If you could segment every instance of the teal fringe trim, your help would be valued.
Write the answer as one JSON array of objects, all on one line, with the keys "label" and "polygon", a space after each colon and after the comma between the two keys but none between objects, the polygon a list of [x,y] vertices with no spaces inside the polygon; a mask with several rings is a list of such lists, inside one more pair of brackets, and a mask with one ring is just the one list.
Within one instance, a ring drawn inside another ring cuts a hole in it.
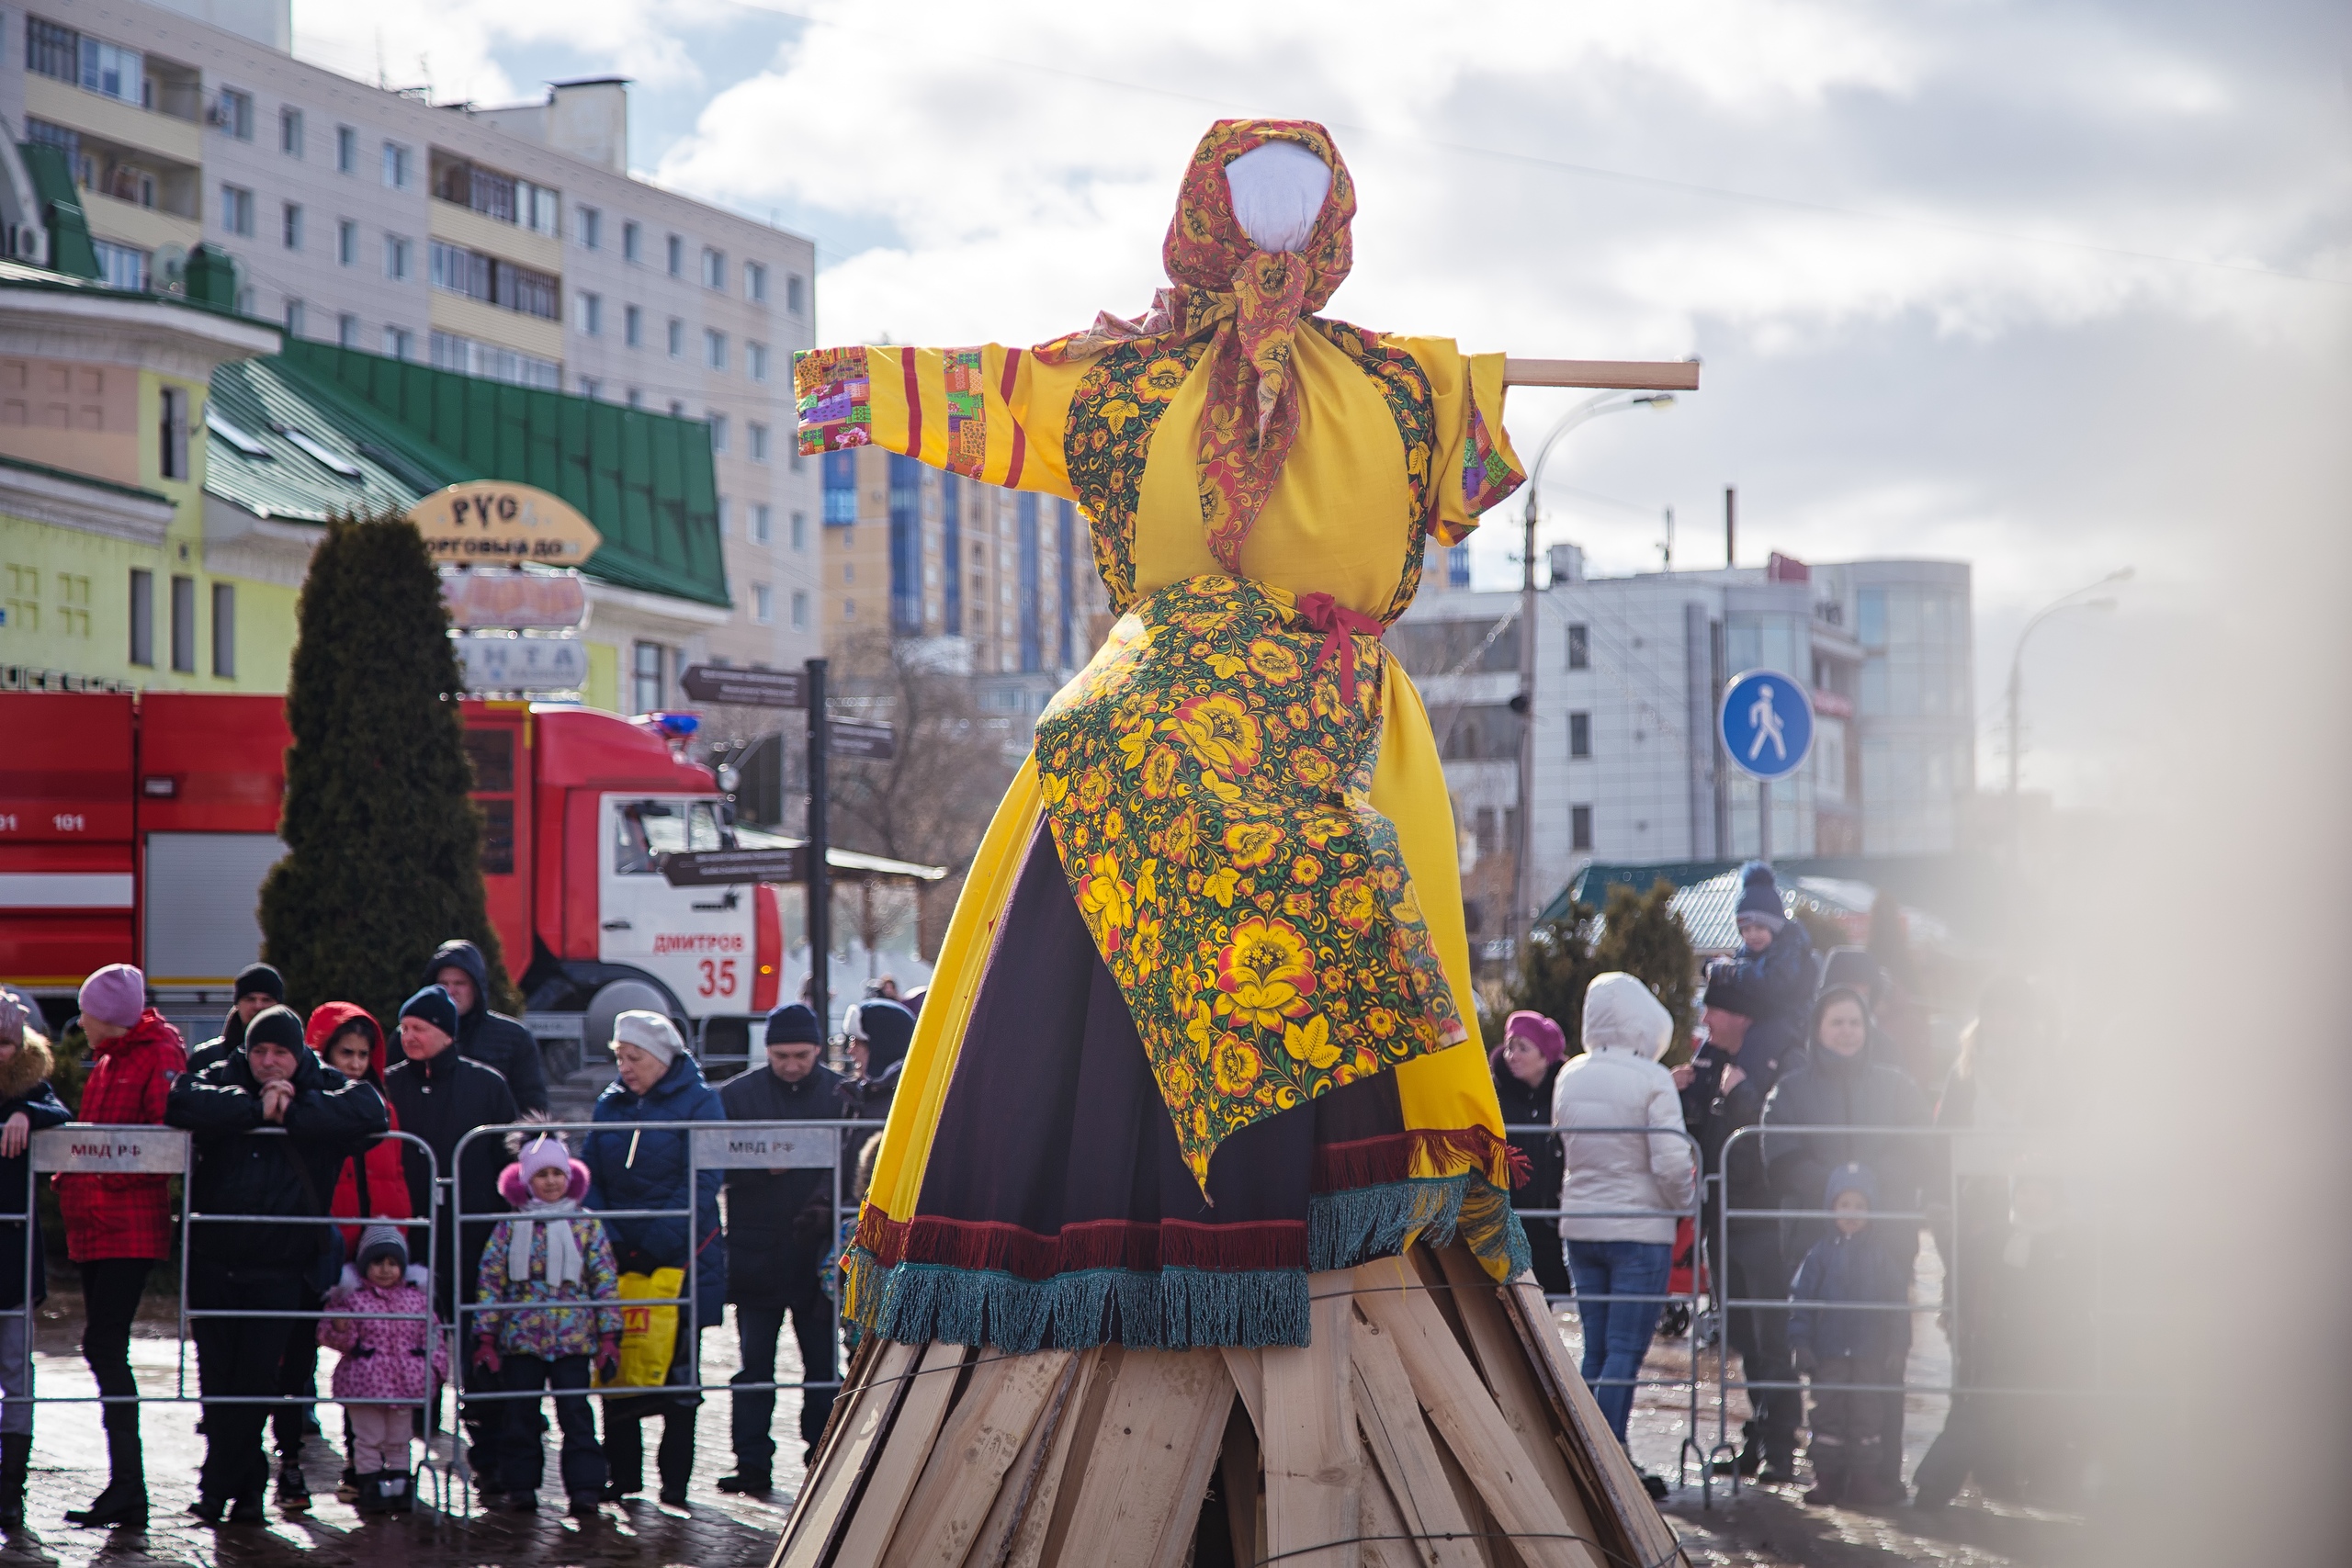
[{"label": "teal fringe trim", "polygon": [[[1007,1273],[910,1262],[888,1269],[866,1248],[853,1247],[841,1261],[856,1311],[844,1316],[891,1341],[992,1346],[1019,1354],[1044,1348],[1085,1348],[1114,1340],[1131,1348],[1172,1349],[1215,1347],[1306,1346],[1308,1342],[1308,1273],[1291,1269],[1238,1271],[1087,1269],[1032,1281]],[[1516,1278],[1532,1266],[1526,1235],[1506,1195],[1476,1173],[1408,1179],[1310,1198],[1309,1270],[1320,1273],[1399,1254],[1415,1236],[1436,1247],[1461,1239],[1484,1264],[1505,1263],[1507,1278]]]}]

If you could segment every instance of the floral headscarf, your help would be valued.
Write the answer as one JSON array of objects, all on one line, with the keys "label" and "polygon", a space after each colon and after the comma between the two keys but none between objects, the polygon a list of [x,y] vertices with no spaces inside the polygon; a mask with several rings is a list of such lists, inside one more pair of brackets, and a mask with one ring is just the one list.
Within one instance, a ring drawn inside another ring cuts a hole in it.
[{"label": "floral headscarf", "polygon": [[[1299,395],[1290,368],[1293,344],[1301,316],[1320,310],[1350,271],[1355,197],[1348,169],[1323,126],[1307,120],[1220,120],[1202,138],[1188,165],[1162,254],[1173,287],[1157,291],[1150,311],[1133,322],[1102,312],[1093,327],[1038,346],[1038,358],[1052,364],[1088,357],[1125,343],[1163,347],[1209,335],[1207,399],[1199,435],[1199,491],[1208,544],[1222,567],[1238,574],[1241,547],[1279,478],[1299,423]],[[1295,251],[1275,254],[1261,250],[1237,220],[1224,168],[1236,158],[1277,140],[1295,143],[1321,158],[1331,169],[1330,188],[1308,237]]]}]

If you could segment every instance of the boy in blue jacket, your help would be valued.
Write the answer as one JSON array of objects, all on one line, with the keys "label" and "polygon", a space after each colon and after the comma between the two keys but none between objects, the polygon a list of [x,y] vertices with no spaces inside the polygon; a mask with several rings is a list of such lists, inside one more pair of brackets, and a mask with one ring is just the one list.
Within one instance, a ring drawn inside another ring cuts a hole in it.
[{"label": "boy in blue jacket", "polygon": [[1909,1314],[1887,1309],[1910,1299],[1906,1261],[1871,1235],[1869,1224],[1876,1193],[1868,1169],[1849,1163],[1830,1173],[1823,1202],[1834,1213],[1834,1231],[1809,1249],[1793,1278],[1788,1335],[1792,1365],[1811,1381],[1810,1455],[1815,1483],[1803,1500],[1815,1506],[1883,1504],[1897,1496],[1878,1479],[1884,1400],[1861,1389],[1901,1382],[1910,1343]]}]

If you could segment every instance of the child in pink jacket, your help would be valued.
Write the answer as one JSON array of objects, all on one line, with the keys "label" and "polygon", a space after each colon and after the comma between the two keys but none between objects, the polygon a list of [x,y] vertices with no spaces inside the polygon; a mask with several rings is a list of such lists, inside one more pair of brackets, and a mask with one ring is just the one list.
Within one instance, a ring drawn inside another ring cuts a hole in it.
[{"label": "child in pink jacket", "polygon": [[[351,1468],[357,1472],[361,1513],[406,1512],[413,1506],[410,1447],[415,1413],[431,1398],[432,1381],[447,1376],[447,1353],[432,1320],[426,1270],[411,1267],[401,1229],[380,1224],[365,1229],[356,1266],[345,1268],[342,1284],[327,1296],[317,1333],[321,1343],[342,1353],[331,1384],[334,1395],[345,1403],[352,1433]],[[415,1317],[333,1315],[337,1313],[374,1314],[410,1314]]]}]

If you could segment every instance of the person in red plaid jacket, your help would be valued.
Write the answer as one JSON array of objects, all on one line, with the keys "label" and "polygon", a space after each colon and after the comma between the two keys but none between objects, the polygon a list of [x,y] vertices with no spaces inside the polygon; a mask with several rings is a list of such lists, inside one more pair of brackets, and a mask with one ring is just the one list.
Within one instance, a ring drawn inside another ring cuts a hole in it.
[{"label": "person in red plaid jacket", "polygon": [[[83,1352],[103,1396],[134,1395],[137,1391],[128,1359],[131,1327],[148,1275],[170,1249],[169,1178],[160,1175],[61,1173],[53,1178],[64,1222],[69,1255],[80,1270],[85,1298]],[[96,1125],[162,1124],[171,1082],[187,1066],[187,1047],[178,1031],[147,1002],[143,974],[132,965],[118,963],[93,973],[80,988],[81,1025],[96,1061],[83,1088],[76,1120]],[[149,1513],[136,1403],[103,1405],[110,1469],[110,1483],[86,1509],[67,1511],[67,1522],[98,1528],[141,1528]]]}]

